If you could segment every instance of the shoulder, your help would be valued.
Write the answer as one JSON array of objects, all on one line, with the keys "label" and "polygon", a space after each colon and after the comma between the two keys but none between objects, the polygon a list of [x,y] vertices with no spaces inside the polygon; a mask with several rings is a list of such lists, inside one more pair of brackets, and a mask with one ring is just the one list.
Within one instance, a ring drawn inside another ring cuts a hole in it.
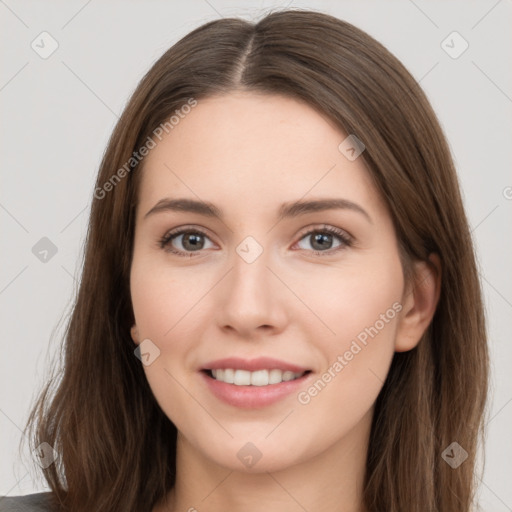
[{"label": "shoulder", "polygon": [[49,499],[52,493],[50,492],[41,492],[39,493],[31,494],[23,496],[0,496],[0,512],[51,512]]}]

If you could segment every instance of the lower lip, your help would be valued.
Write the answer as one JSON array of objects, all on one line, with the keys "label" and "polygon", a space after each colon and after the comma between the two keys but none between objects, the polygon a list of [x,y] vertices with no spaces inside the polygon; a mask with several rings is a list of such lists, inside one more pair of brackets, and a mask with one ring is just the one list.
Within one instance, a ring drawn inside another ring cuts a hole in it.
[{"label": "lower lip", "polygon": [[232,406],[250,409],[265,407],[277,402],[302,387],[303,387],[305,382],[312,374],[308,373],[299,378],[289,381],[284,381],[278,384],[274,384],[263,386],[240,386],[219,381],[211,377],[205,372],[201,371],[201,375],[211,392],[220,400]]}]

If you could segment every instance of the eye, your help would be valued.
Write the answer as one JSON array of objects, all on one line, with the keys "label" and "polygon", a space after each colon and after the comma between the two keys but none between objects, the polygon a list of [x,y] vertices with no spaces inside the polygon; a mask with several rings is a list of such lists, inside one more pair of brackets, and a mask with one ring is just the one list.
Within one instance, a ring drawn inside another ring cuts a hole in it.
[{"label": "eye", "polygon": [[[186,256],[191,257],[196,256],[192,253],[206,249],[204,241],[205,239],[209,239],[206,233],[198,229],[184,228],[179,228],[168,233],[160,240],[159,244],[161,248],[168,252],[170,252],[179,256]],[[175,244],[180,244],[184,249],[176,249]]]},{"label": "eye", "polygon": [[[205,240],[209,240],[207,234],[201,230],[196,228],[185,227],[172,230],[159,240],[159,244],[162,249],[168,252],[181,256],[194,257],[195,253],[199,253],[203,250],[211,247],[205,247]],[[312,249],[301,248],[305,250],[312,250],[315,255],[330,255],[352,245],[353,241],[352,237],[344,231],[340,229],[328,226],[322,226],[322,227],[310,230],[302,234],[298,244],[303,240],[310,238]],[[333,248],[333,239],[338,239],[339,244]],[[182,249],[176,247],[176,245],[181,245]]]},{"label": "eye", "polygon": [[[330,226],[324,226],[321,228],[310,230],[304,234],[298,243],[299,243],[303,240],[309,239],[314,254],[319,255],[330,255],[352,245],[353,241],[351,237],[344,231]],[[332,248],[333,244],[333,239],[337,238],[340,242],[339,245]]]}]

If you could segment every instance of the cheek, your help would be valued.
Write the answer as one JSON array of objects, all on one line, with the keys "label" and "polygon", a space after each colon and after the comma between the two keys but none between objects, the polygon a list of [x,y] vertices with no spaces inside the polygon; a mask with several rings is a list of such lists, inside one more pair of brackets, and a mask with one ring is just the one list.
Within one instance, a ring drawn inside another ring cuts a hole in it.
[{"label": "cheek", "polygon": [[402,268],[398,256],[396,258],[378,259],[357,268],[331,273],[330,277],[316,282],[313,304],[318,315],[330,329],[316,339],[324,356],[324,367],[313,387],[301,390],[302,394],[297,397],[299,403],[317,410],[318,418],[326,419],[329,411],[341,406],[362,416],[375,400],[385,380],[394,352],[396,330],[400,315],[403,286]]},{"label": "cheek", "polygon": [[379,332],[379,338],[393,338],[397,317],[403,290],[402,268],[398,257],[386,260],[376,259],[362,262],[326,273],[317,272],[314,276],[309,276],[308,304],[324,325],[318,324],[319,333],[322,333],[322,338],[328,342],[328,352],[332,355],[332,346],[339,350],[347,349],[353,339],[359,339],[363,344],[368,334],[368,328],[375,335],[374,326]]},{"label": "cheek", "polygon": [[196,331],[198,318],[201,314],[201,308],[205,302],[201,301],[207,291],[211,279],[191,268],[173,268],[152,258],[142,257],[133,261],[130,284],[132,301],[135,318],[141,341],[148,339],[158,347],[159,355],[151,365],[145,366],[146,375],[151,386],[155,389],[169,389],[169,385],[173,386],[171,374],[181,381],[183,375],[193,368],[193,363],[190,359],[200,341],[200,337]]},{"label": "cheek", "polygon": [[180,293],[180,290],[187,290],[185,278],[178,279],[160,265],[143,258],[134,259],[131,270],[130,285],[133,309],[141,341],[148,339],[158,348],[150,345],[152,351],[150,364],[142,366],[155,399],[167,416],[180,428],[190,428],[186,422],[187,415],[182,415],[190,406],[190,398],[183,389],[183,376],[187,353],[192,346],[184,342],[191,339],[186,336],[187,319],[186,315],[193,305],[194,297],[189,294]]},{"label": "cheek", "polygon": [[191,306],[187,304],[192,301],[196,295],[192,290],[197,289],[182,276],[179,280],[176,275],[168,271],[165,266],[149,259],[142,257],[133,261],[130,279],[131,296],[135,319],[141,335],[149,338],[164,339],[173,327]]}]

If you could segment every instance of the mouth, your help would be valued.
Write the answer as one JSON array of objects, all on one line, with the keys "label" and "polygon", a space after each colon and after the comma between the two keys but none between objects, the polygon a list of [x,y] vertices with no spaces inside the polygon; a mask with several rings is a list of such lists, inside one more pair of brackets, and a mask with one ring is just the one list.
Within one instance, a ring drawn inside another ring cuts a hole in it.
[{"label": "mouth", "polygon": [[265,369],[254,371],[230,368],[219,368],[217,369],[208,369],[202,370],[207,376],[214,380],[228,384],[232,384],[236,386],[254,386],[259,387],[275,385],[299,379],[312,372],[309,370],[298,372],[294,372],[289,370],[275,369]]},{"label": "mouth", "polygon": [[215,397],[226,404],[237,408],[248,409],[260,408],[271,405],[297,392],[313,378],[314,372],[310,369],[293,364],[271,358],[262,357],[257,359],[249,360],[237,358],[228,358],[207,363],[199,372],[208,391]]}]

